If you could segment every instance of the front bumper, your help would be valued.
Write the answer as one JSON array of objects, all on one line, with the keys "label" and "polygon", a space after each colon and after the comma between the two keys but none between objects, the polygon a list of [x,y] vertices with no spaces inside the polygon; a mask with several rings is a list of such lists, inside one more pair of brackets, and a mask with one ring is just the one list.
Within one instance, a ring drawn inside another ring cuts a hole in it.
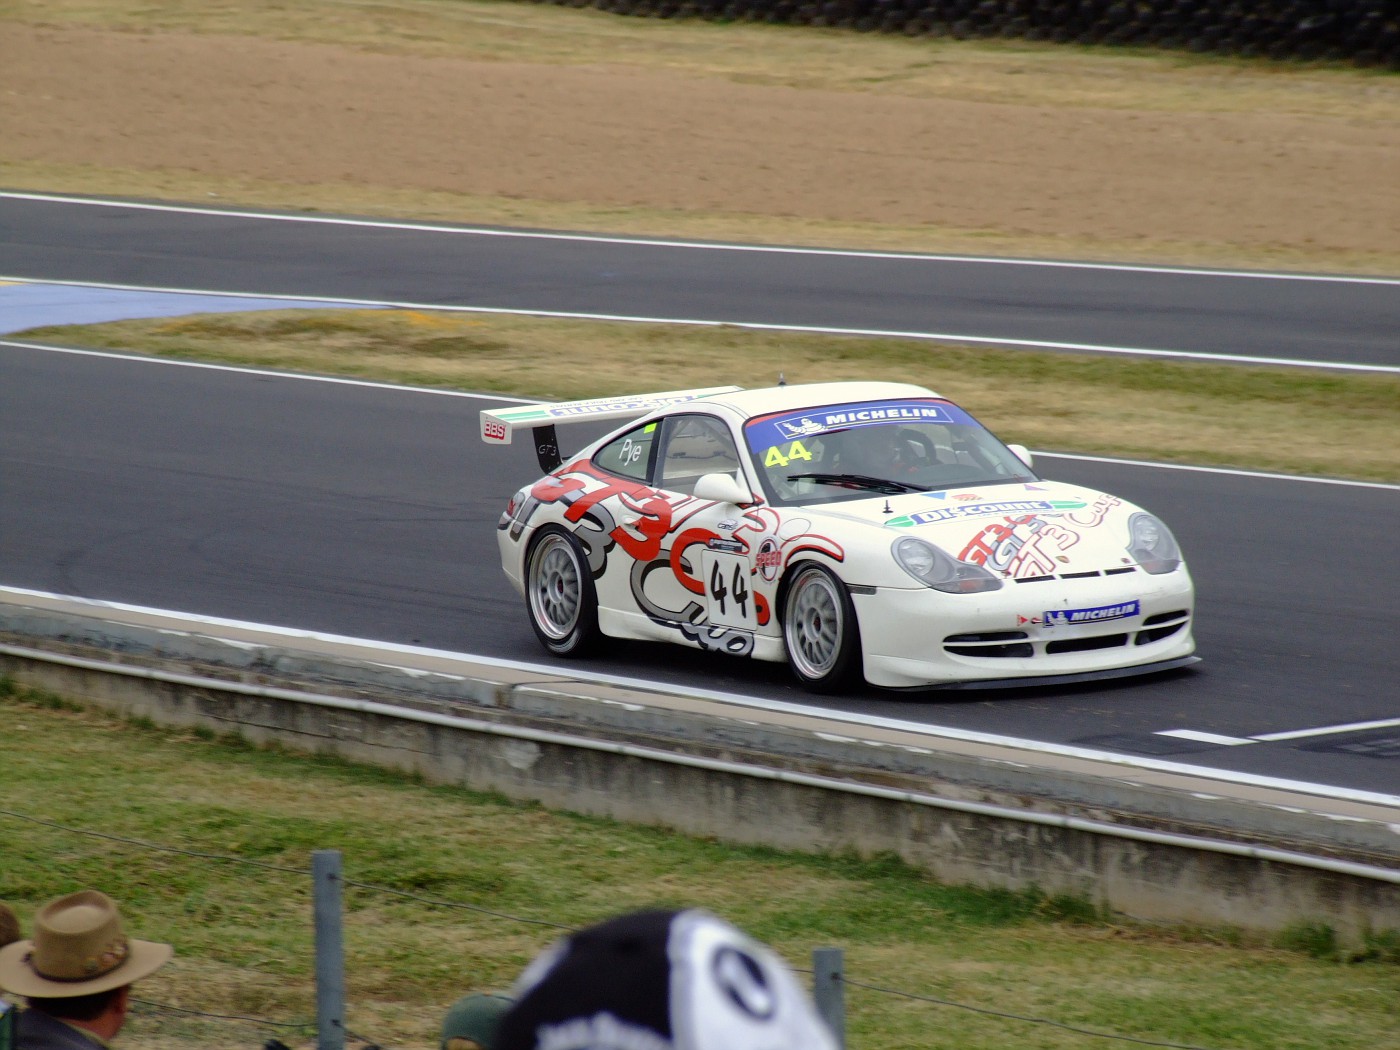
[{"label": "front bumper", "polygon": [[1142,571],[1066,579],[1058,577],[1025,582],[1009,581],[999,591],[955,596],[923,588],[875,588],[872,593],[852,593],[861,630],[866,679],[874,685],[890,688],[981,685],[994,686],[1046,684],[1168,669],[1188,662],[1195,649],[1193,634],[1194,588],[1185,566],[1157,577]]}]

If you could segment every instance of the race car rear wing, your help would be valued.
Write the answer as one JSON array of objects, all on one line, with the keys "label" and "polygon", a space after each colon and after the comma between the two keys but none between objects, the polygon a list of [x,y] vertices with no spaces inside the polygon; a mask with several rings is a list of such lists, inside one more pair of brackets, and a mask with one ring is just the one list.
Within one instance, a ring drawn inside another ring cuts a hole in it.
[{"label": "race car rear wing", "polygon": [[563,402],[531,404],[499,409],[483,409],[480,414],[481,438],[488,444],[510,444],[515,430],[527,429],[531,432],[538,460],[544,472],[551,471],[562,462],[554,426],[559,423],[598,421],[638,417],[673,404],[713,394],[733,392],[742,389],[736,385],[686,390],[628,395]]}]

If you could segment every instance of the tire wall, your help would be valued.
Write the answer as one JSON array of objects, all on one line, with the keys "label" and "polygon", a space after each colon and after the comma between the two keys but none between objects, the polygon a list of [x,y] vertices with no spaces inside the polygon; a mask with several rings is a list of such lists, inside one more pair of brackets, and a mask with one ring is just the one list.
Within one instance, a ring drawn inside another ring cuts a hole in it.
[{"label": "tire wall", "polygon": [[827,0],[818,3],[795,0],[535,0],[642,17],[800,25],[933,38],[974,39],[996,38],[1174,50],[1281,61],[1321,61],[1400,71],[1400,0]]}]

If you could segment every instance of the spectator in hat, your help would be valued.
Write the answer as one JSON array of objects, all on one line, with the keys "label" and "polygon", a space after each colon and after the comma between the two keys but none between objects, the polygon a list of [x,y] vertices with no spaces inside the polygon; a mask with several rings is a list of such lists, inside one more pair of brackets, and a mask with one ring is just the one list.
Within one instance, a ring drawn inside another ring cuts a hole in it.
[{"label": "spectator in hat", "polygon": [[523,972],[514,989],[515,1002],[501,1022],[493,1050],[731,1050],[835,1050],[837,1043],[788,966],[773,952],[707,911],[646,911],[627,914],[576,933],[550,946]]},{"label": "spectator in hat", "polygon": [[121,916],[113,900],[98,891],[86,890],[59,898],[44,906],[34,917],[33,940],[20,940],[0,949],[0,988],[27,998],[27,1009],[20,1014],[15,1029],[15,1050],[102,1050],[121,1029],[128,1013],[130,984],[155,972],[174,955],[171,945],[129,939],[123,931]]},{"label": "spectator in hat", "polygon": [[17,941],[22,938],[22,929],[19,922],[18,917],[12,908],[0,901],[0,949]]},{"label": "spectator in hat", "polygon": [[494,1050],[494,1041],[501,1019],[513,1002],[509,997],[494,994],[477,993],[465,996],[458,1000],[448,1009],[442,1025],[440,1050]]}]

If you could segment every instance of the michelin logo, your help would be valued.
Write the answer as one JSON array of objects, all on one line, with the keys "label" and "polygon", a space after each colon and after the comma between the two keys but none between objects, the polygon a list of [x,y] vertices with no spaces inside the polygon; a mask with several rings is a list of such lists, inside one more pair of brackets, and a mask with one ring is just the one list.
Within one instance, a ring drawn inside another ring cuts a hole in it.
[{"label": "michelin logo", "polygon": [[821,424],[814,422],[809,418],[805,417],[796,422],[788,421],[780,421],[776,424],[786,438],[793,439],[823,433],[826,428]]},{"label": "michelin logo", "polygon": [[1140,615],[1140,603],[1138,599],[1123,603],[1084,609],[1071,609],[1046,611],[1043,616],[1043,623],[1047,627],[1093,623],[1132,617]]},{"label": "michelin logo", "polygon": [[941,423],[951,422],[948,413],[939,406],[894,406],[829,413],[824,420],[826,427],[846,427],[867,423],[876,423],[890,421],[933,421]]}]

